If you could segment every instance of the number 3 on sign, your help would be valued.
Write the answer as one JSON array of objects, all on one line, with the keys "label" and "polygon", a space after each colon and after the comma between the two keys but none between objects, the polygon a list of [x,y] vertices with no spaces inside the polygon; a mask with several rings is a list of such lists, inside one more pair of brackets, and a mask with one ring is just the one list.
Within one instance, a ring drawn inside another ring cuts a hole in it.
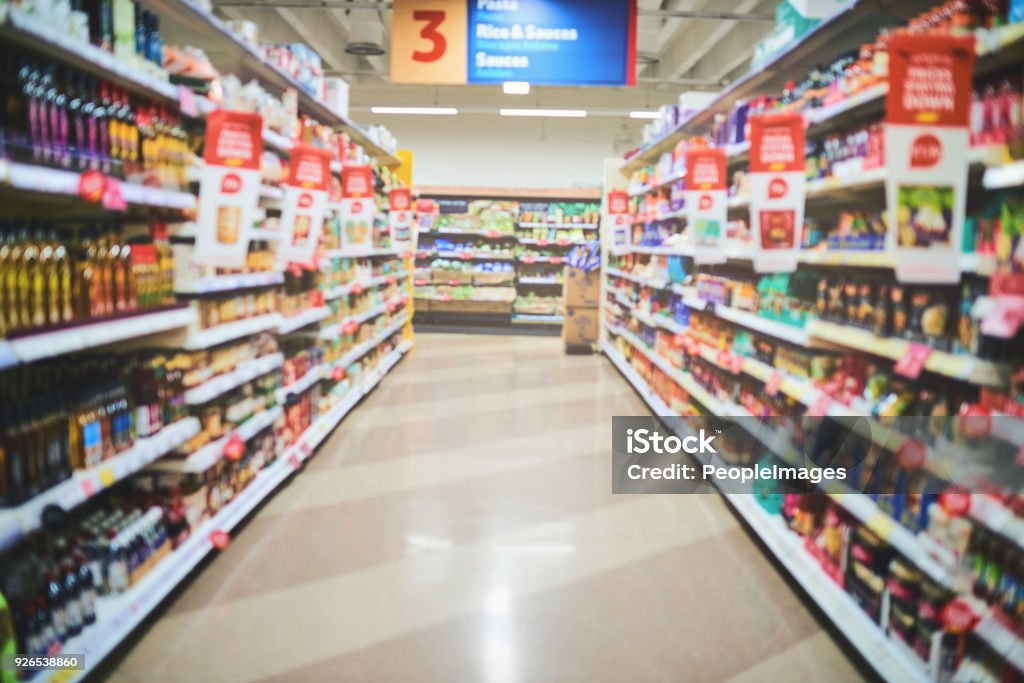
[{"label": "number 3 on sign", "polygon": [[442,10],[422,10],[413,12],[413,18],[417,21],[426,22],[420,33],[420,37],[431,42],[434,47],[428,52],[414,51],[411,59],[421,62],[435,62],[443,57],[447,48],[447,42],[444,36],[438,29],[446,18],[446,12]]},{"label": "number 3 on sign", "polygon": [[391,69],[392,81],[399,83],[444,84],[465,84],[467,76],[467,3],[463,0],[395,0],[392,7],[392,36]]}]

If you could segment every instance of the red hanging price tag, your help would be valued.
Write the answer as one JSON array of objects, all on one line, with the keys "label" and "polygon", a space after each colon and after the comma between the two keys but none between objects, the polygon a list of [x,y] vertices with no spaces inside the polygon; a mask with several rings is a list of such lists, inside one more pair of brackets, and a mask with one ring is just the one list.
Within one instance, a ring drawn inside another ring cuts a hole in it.
[{"label": "red hanging price tag", "polygon": [[533,256],[527,255],[529,256],[525,256],[521,259],[523,263],[530,264],[534,264],[535,260]]},{"label": "red hanging price tag", "polygon": [[894,370],[898,373],[911,379],[917,379],[923,370],[928,359],[932,353],[931,347],[922,344],[914,343],[910,343],[907,349],[895,365]]},{"label": "red hanging price tag", "polygon": [[959,487],[951,486],[945,491],[939,494],[938,501],[941,508],[952,517],[963,517],[967,515],[971,508],[971,495],[960,492]]},{"label": "red hanging price tag", "polygon": [[959,635],[970,631],[978,620],[970,606],[967,602],[961,599],[955,599],[947,604],[940,612],[940,622],[948,632]]},{"label": "red hanging price tag", "polygon": [[339,365],[337,365],[332,368],[331,377],[333,381],[337,382],[342,380],[344,376],[344,369]]},{"label": "red hanging price tag", "polygon": [[448,279],[448,285],[451,286],[456,286],[460,284],[460,281],[454,279],[450,279],[449,281]]},{"label": "red hanging price tag", "polygon": [[818,395],[806,411],[805,415],[810,416],[827,416],[833,401],[826,393],[819,393]]},{"label": "red hanging price tag", "polygon": [[992,417],[990,411],[977,404],[965,404],[960,408],[958,419],[958,425],[960,430],[965,437],[975,439],[984,437],[991,433],[992,427]]},{"label": "red hanging price tag", "polygon": [[351,292],[358,295],[362,294],[364,290],[363,285],[359,282],[357,282],[352,285]]},{"label": "red hanging price tag", "polygon": [[731,367],[732,355],[729,351],[725,350],[720,350],[716,357],[716,361],[719,366],[723,368],[727,368]]},{"label": "red hanging price tag", "polygon": [[548,246],[549,243],[547,239],[538,239],[537,242],[538,246],[539,246],[543,247]]},{"label": "red hanging price tag", "polygon": [[101,205],[104,209],[112,211],[123,211],[127,209],[127,203],[122,194],[120,181],[114,178],[107,178],[105,184],[101,201]]},{"label": "red hanging price tag", "polygon": [[549,262],[555,265],[559,265],[563,262],[561,257],[551,257]]},{"label": "red hanging price tag", "polygon": [[389,286],[395,284],[397,279],[393,276],[388,276],[387,280],[386,281]]},{"label": "red hanging price tag", "polygon": [[216,530],[210,533],[209,540],[215,549],[222,551],[228,547],[230,543],[230,536],[227,532],[220,530]]},{"label": "red hanging price tag", "polygon": [[744,362],[744,357],[737,355],[732,355],[730,362],[730,368],[733,374],[739,374],[742,370]]},{"label": "red hanging price tag", "polygon": [[560,246],[566,246],[569,244],[569,240],[566,238],[560,238],[556,240],[556,244]]},{"label": "red hanging price tag", "polygon": [[472,259],[473,257],[473,253],[471,252],[462,252],[460,255],[461,260],[467,261]]},{"label": "red hanging price tag", "polygon": [[410,250],[404,253],[404,258],[407,260],[412,258],[414,253]]},{"label": "red hanging price tag", "polygon": [[223,449],[223,456],[229,460],[237,462],[241,459],[245,452],[245,442],[238,434],[232,433],[226,442]]},{"label": "red hanging price tag", "polygon": [[676,333],[673,338],[673,343],[676,348],[682,348],[686,345],[687,339],[684,335],[680,333]]},{"label": "red hanging price tag", "polygon": [[496,230],[490,230],[485,233],[486,237],[494,238],[499,237],[501,233],[500,233]]},{"label": "red hanging price tag", "polygon": [[915,439],[909,439],[898,447],[895,454],[898,462],[903,469],[910,470],[917,470],[922,468],[925,464],[927,456],[926,448],[923,443]]},{"label": "red hanging price tag", "polygon": [[84,172],[79,176],[77,192],[80,198],[91,203],[98,203],[103,198],[106,182],[106,178],[103,173],[97,170],[89,170]]},{"label": "red hanging price tag", "polygon": [[290,466],[294,469],[299,469],[301,462],[297,454],[293,452],[290,456],[288,460]]},{"label": "red hanging price tag", "polygon": [[772,396],[776,396],[781,388],[784,378],[783,374],[778,371],[774,371],[765,384],[765,390],[767,395]]},{"label": "red hanging price tag", "polygon": [[91,477],[86,477],[81,480],[81,488],[83,493],[86,498],[92,497],[96,491],[94,483]]},{"label": "red hanging price tag", "polygon": [[445,302],[449,302],[452,301],[452,297],[449,295],[443,295],[439,297],[439,301]]},{"label": "red hanging price tag", "polygon": [[424,286],[428,284],[428,281],[425,279],[415,279],[414,281],[414,285],[417,286]]}]

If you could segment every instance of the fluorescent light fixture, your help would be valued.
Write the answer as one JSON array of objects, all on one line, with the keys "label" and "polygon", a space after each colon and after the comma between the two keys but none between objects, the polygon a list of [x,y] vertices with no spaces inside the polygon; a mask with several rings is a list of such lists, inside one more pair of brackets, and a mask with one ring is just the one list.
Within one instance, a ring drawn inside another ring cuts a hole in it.
[{"label": "fluorescent light fixture", "polygon": [[564,109],[514,109],[504,108],[499,110],[500,116],[521,117],[549,117],[572,118],[585,118],[587,114],[586,110]]},{"label": "fluorescent light fixture", "polygon": [[660,118],[660,113],[655,111],[631,111],[629,115],[630,119],[648,119],[652,120]]},{"label": "fluorescent light fixture", "polygon": [[526,95],[530,93],[530,83],[522,81],[507,81],[503,83],[503,91],[505,94],[516,95]]},{"label": "fluorescent light fixture", "polygon": [[419,115],[454,115],[458,114],[458,109],[449,107],[406,107],[384,106],[375,106],[371,108],[372,113],[377,114]]}]

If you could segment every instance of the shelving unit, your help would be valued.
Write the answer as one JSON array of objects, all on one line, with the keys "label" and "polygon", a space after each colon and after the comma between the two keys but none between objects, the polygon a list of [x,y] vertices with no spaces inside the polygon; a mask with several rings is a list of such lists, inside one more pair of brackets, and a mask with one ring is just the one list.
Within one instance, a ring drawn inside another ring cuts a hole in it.
[{"label": "shelving unit", "polygon": [[[907,19],[934,7],[934,3],[905,1],[874,3],[853,0],[763,65],[725,87],[706,109],[689,115],[667,134],[642,147],[619,167],[632,197],[642,197],[633,227],[660,222],[662,237],[681,227],[683,232],[671,235],[672,247],[631,245],[606,248],[602,350],[657,416],[673,417],[694,412],[732,420],[759,442],[747,456],[768,453],[790,466],[813,467],[791,436],[757,421],[740,403],[840,420],[868,447],[896,454],[909,445],[920,458],[920,473],[942,482],[978,482],[979,462],[988,456],[945,435],[900,433],[901,425],[875,415],[887,413],[864,396],[834,400],[829,371],[817,381],[785,371],[778,349],[797,356],[838,354],[866,359],[877,375],[899,375],[894,364],[914,354],[922,357],[923,380],[909,385],[914,393],[956,386],[957,401],[992,401],[1006,395],[1020,363],[1002,362],[1004,354],[982,348],[976,355],[966,352],[949,331],[958,323],[956,305],[949,304],[948,346],[923,350],[920,337],[881,336],[855,325],[816,319],[813,296],[801,327],[783,321],[802,319],[755,301],[766,294],[735,287],[731,306],[705,301],[690,278],[700,277],[702,295],[716,299],[715,286],[724,281],[759,282],[760,274],[753,273],[749,246],[730,243],[722,266],[697,266],[688,226],[665,223],[686,218],[682,211],[667,212],[668,202],[653,202],[686,175],[669,153],[684,139],[707,134],[715,117],[728,114],[736,101],[781,95],[784,83],[852,48],[872,43],[880,27],[905,24]],[[950,541],[935,520],[920,521],[921,532],[901,508],[902,496],[872,496],[824,481],[817,488],[851,525],[869,529],[925,577],[967,603],[979,621],[967,639],[968,649],[982,642],[1024,675],[1024,637],[1007,625],[1011,618],[972,595],[967,553],[979,542],[973,534],[992,534],[1010,544],[1007,555],[1024,550],[1024,521],[995,495],[971,494],[964,543]],[[928,663],[889,626],[890,604],[897,600],[882,588],[879,620],[870,616],[812,552],[813,535],[801,536],[753,495],[724,494],[735,511],[879,675],[886,680],[938,680],[934,659]],[[817,219],[843,210],[883,208],[888,170],[884,167],[806,183],[808,213]],[[895,282],[895,259],[888,251],[825,250],[824,245],[800,253],[798,273],[831,282],[841,273],[885,284]],[[802,112],[809,140],[840,133],[883,116],[889,86],[883,82],[832,105]],[[969,153],[969,203],[994,190],[1024,186],[1024,166],[999,145],[973,147]],[[977,33],[976,78],[988,79],[1020,61],[1024,43],[1024,25],[1017,23]],[[1024,437],[1024,423],[993,410],[991,436],[1011,453]],[[995,254],[963,253],[959,269],[972,284],[999,272]],[[749,164],[749,141],[725,147],[730,178]],[[743,218],[750,207],[747,195],[728,198],[729,220]],[[749,355],[719,349],[741,334]],[[1009,473],[1000,493],[1006,500],[1018,490]],[[700,332],[685,323],[689,314],[701,320]],[[793,403],[773,403],[764,397],[777,394]],[[684,271],[689,276],[683,285],[669,280]],[[668,267],[668,258],[681,259],[682,268]],[[962,670],[953,680],[965,682],[970,677]],[[855,576],[843,565],[843,579]],[[940,503],[927,498],[921,508]],[[872,575],[887,577],[887,568]]]},{"label": "shelving unit", "polygon": [[[562,281],[558,274],[572,248],[600,238],[599,225],[582,213],[568,220],[552,207],[560,204],[575,204],[588,200],[597,212],[600,193],[565,190],[492,189],[485,195],[470,188],[448,188],[444,191],[422,192],[422,197],[436,201],[440,214],[433,223],[419,228],[420,245],[417,252],[418,272],[415,278],[418,321],[445,326],[452,325],[482,327],[506,331],[527,330],[549,333],[557,332],[563,322],[561,299]],[[489,272],[444,273],[448,268],[432,268],[433,259],[494,265],[494,269],[505,268],[498,277]],[[471,206],[497,206],[486,216],[471,214]],[[451,242],[456,248],[434,248],[438,241]],[[503,219],[494,218],[503,211]],[[537,220],[547,215],[550,220]]]},{"label": "shelving unit", "polygon": [[[144,184],[104,177],[107,189],[118,188],[127,208],[119,215],[116,192],[93,205],[80,198],[80,172],[0,159],[0,191],[15,202],[32,204],[32,220],[71,215],[74,222],[95,214],[115,225],[131,221],[169,223],[163,236],[175,263],[173,305],[20,333],[0,341],[0,371],[24,372],[15,367],[95,350],[107,356],[125,353],[124,396],[128,414],[146,406],[176,420],[149,437],[133,439],[116,455],[104,444],[100,455],[89,454],[87,462],[104,459],[12,507],[0,509],[0,551],[7,551],[60,516],[72,519],[111,486],[135,487],[140,477],[173,477],[177,473],[201,473],[217,478],[234,465],[225,460],[227,444],[256,439],[275,450],[269,466],[245,465],[254,479],[216,480],[235,492],[223,508],[206,510],[183,543],[123,594],[98,598],[97,621],[64,644],[60,652],[84,654],[87,669],[79,672],[46,672],[33,680],[66,683],[88,677],[214,549],[213,535],[232,531],[304,463],[361,400],[373,390],[412,347],[411,257],[384,245],[360,252],[320,248],[315,262],[327,267],[334,258],[352,262],[306,279],[281,272],[237,272],[197,266],[187,254],[196,235],[196,192],[166,190],[148,175]],[[349,158],[372,159],[376,171],[401,165],[395,151],[380,144],[374,134],[336,112],[275,66],[200,4],[189,0],[143,0],[140,4],[157,15],[164,43],[201,48],[221,74],[254,81],[277,97],[294,89],[299,111],[362,147],[348,147]],[[217,106],[204,96],[172,83],[159,65],[114,54],[75,39],[19,7],[0,6],[0,41],[37,59],[119,87],[132,94],[132,104],[155,105],[180,118],[190,134],[200,134],[205,117]],[[295,361],[295,349],[321,351],[328,346],[338,361],[319,363],[287,386],[279,386],[284,366]],[[165,368],[176,362],[174,385],[151,387],[133,374],[140,360]],[[294,142],[265,126],[262,133],[265,149],[287,161]],[[264,209],[280,213],[284,190],[265,181],[258,192]],[[308,426],[298,435],[290,431],[295,421],[283,417],[299,401],[306,401]],[[212,427],[211,412],[223,418],[248,401],[250,415],[235,425]],[[266,225],[256,227],[250,238],[275,250],[280,235]],[[323,321],[369,305],[369,310],[343,317],[352,329],[344,336]],[[298,296],[285,285],[312,280],[315,288]],[[195,188],[200,161],[193,157],[185,175]],[[366,274],[346,280],[339,272]],[[383,171],[384,185],[396,181]],[[254,381],[263,393],[254,397]]]}]

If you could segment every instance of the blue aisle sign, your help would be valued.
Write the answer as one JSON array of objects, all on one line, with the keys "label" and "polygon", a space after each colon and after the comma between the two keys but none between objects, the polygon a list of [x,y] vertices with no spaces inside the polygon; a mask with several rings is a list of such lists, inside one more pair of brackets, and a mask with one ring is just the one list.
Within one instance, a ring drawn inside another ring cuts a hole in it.
[{"label": "blue aisle sign", "polygon": [[537,85],[623,86],[635,84],[636,26],[636,0],[469,0],[468,27],[468,83],[473,84],[490,84],[508,81],[524,81]]}]

